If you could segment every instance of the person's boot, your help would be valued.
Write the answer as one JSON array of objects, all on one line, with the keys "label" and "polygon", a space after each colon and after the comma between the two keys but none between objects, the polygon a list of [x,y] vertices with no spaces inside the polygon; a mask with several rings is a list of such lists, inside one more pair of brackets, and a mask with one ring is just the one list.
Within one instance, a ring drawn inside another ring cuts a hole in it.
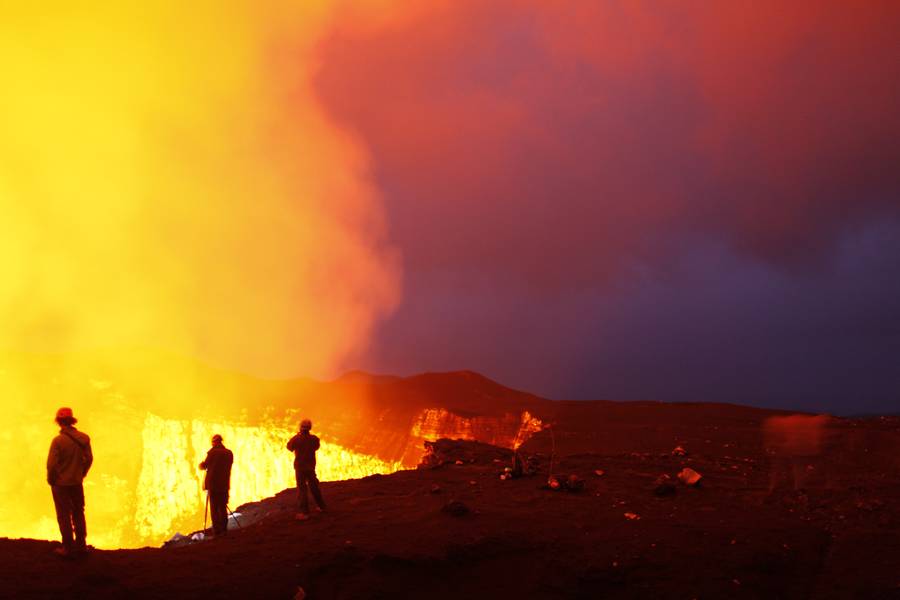
[{"label": "person's boot", "polygon": [[73,553],[71,549],[65,545],[61,545],[61,546],[54,548],[53,551],[54,554],[62,558],[71,558]]}]

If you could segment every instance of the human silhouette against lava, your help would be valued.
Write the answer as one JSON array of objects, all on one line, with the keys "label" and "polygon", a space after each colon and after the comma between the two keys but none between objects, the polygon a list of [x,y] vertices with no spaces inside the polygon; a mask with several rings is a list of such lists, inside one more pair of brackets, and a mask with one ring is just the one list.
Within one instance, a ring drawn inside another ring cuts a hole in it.
[{"label": "human silhouette against lava", "polygon": [[67,557],[84,554],[87,550],[86,541],[86,524],[84,510],[85,503],[83,485],[83,481],[92,465],[93,459],[89,436],[75,428],[76,419],[71,408],[63,407],[57,411],[55,421],[60,427],[60,433],[52,440],[47,461],[47,480],[51,487],[57,519],[62,539],[62,546],[53,551],[63,557]]},{"label": "human silhouette against lava", "polygon": [[208,452],[205,460],[199,464],[199,468],[206,471],[203,488],[207,493],[214,535],[223,537],[227,532],[227,508],[230,486],[230,478],[233,461],[233,453],[223,445],[222,435],[216,434],[211,438],[212,446]]},{"label": "human silhouette against lava", "polygon": [[300,424],[300,431],[287,442],[287,449],[295,453],[294,466],[298,491],[299,511],[296,516],[296,520],[305,520],[309,518],[309,505],[307,493],[307,487],[316,501],[319,511],[325,511],[325,505],[319,487],[319,483],[315,472],[316,462],[316,452],[321,445],[318,437],[310,433],[312,422],[308,419],[303,419]]}]

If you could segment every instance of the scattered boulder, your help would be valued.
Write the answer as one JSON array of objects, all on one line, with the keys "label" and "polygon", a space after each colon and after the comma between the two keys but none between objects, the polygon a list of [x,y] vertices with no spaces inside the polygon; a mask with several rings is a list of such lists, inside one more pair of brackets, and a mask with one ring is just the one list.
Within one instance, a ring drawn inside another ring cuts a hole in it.
[{"label": "scattered boulder", "polygon": [[640,520],[641,517],[637,514],[632,512],[626,512],[625,514],[624,512],[624,517],[629,520]]},{"label": "scattered boulder", "polygon": [[605,472],[605,471],[601,469],[597,469],[593,472],[595,476],[600,477],[604,476]]},{"label": "scattered boulder", "polygon": [[679,472],[678,477],[679,480],[686,485],[691,486],[698,486],[703,476],[696,471],[690,468],[684,468]]},{"label": "scattered boulder", "polygon": [[479,442],[464,440],[439,439],[433,442],[429,441],[424,442],[425,453],[417,467],[421,469],[432,469],[441,467],[445,465],[459,465],[497,461],[509,463],[512,457],[512,451],[487,444]]},{"label": "scattered boulder", "polygon": [[442,492],[442,488],[437,484],[432,484],[430,491],[431,494],[437,494]]},{"label": "scattered boulder", "polygon": [[183,535],[179,532],[176,532],[170,539],[163,543],[163,547],[169,548],[170,547],[175,547],[190,544],[192,539],[188,536]]},{"label": "scattered boulder", "polygon": [[687,452],[683,447],[679,445],[674,448],[671,452],[672,456],[686,456]]},{"label": "scattered boulder", "polygon": [[572,473],[567,479],[566,484],[566,491],[573,492],[582,492],[585,488],[585,483],[583,479]]},{"label": "scattered boulder", "polygon": [[573,493],[582,492],[585,488],[585,481],[573,473],[563,480],[555,476],[549,477],[544,489],[549,489],[553,491],[567,491]]},{"label": "scattered boulder", "polygon": [[654,494],[659,497],[664,497],[674,495],[676,492],[676,487],[673,482],[671,477],[667,474],[662,474],[654,481]]},{"label": "scattered boulder", "polygon": [[458,500],[452,500],[444,505],[441,511],[455,517],[462,517],[468,515],[472,510],[464,503]]}]

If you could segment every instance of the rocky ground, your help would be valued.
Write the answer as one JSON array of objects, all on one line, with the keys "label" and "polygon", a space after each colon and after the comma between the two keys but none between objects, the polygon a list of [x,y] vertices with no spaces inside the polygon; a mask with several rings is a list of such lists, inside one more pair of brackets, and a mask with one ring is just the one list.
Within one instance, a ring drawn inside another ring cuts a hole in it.
[{"label": "rocky ground", "polygon": [[[53,556],[51,542],[0,539],[0,596],[7,598],[296,598],[299,588],[309,598],[900,598],[900,475],[896,458],[900,443],[900,421],[894,419],[842,420],[835,431],[854,443],[833,445],[832,455],[804,458],[802,489],[795,490],[784,477],[770,493],[772,469],[782,469],[775,457],[762,451],[757,435],[742,416],[732,428],[722,423],[674,430],[656,422],[638,442],[633,430],[612,424],[581,427],[588,434],[542,432],[522,450],[538,458],[538,475],[505,480],[499,476],[510,463],[510,452],[481,444],[441,444],[432,467],[322,485],[330,510],[305,522],[294,521],[294,497],[290,489],[264,501],[240,507],[243,525],[224,538],[162,549],[95,551],[81,561],[66,561]],[[546,489],[553,448],[560,454],[551,468],[564,481],[572,474],[585,484],[576,492]],[[699,485],[688,486],[676,477],[686,467],[702,475]],[[608,429],[602,445],[595,434]],[[631,437],[633,451],[623,451]]]}]

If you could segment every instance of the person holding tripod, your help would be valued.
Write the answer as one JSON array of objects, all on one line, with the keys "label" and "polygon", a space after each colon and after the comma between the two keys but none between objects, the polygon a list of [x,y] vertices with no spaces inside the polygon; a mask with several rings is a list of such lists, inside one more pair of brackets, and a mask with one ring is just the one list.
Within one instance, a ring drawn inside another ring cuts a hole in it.
[{"label": "person holding tripod", "polygon": [[315,500],[320,512],[325,510],[325,504],[319,488],[319,484],[316,474],[316,452],[321,445],[318,437],[310,433],[312,422],[308,419],[303,419],[300,424],[300,431],[287,442],[287,449],[295,453],[294,466],[298,492],[299,511],[296,515],[297,520],[307,520],[309,516],[309,505],[307,493],[307,487]]},{"label": "person holding tripod", "polygon": [[229,492],[230,488],[230,478],[233,461],[233,452],[224,446],[222,436],[216,433],[212,438],[212,446],[208,452],[205,460],[199,464],[199,468],[206,471],[203,487],[207,492],[207,501],[210,511],[214,537],[223,536],[227,534]]}]

